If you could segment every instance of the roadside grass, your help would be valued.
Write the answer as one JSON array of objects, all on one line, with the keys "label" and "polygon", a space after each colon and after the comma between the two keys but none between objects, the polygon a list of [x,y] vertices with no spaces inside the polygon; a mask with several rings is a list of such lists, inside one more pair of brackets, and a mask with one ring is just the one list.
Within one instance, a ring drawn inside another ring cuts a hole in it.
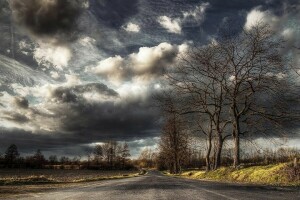
[{"label": "roadside grass", "polygon": [[87,172],[81,172],[80,170],[76,170],[71,172],[67,170],[63,175],[61,171],[53,170],[52,171],[46,170],[44,172],[41,169],[37,175],[26,175],[31,172],[26,171],[22,172],[18,172],[22,175],[14,176],[10,176],[8,175],[4,177],[0,177],[0,186],[19,185],[31,185],[54,184],[61,184],[76,183],[80,183],[96,181],[116,179],[129,178],[136,177],[140,175],[144,175],[145,172],[141,171],[141,172],[136,171],[120,172],[100,172],[102,171],[96,172],[92,172],[88,175]]},{"label": "roadside grass", "polygon": [[235,169],[231,167],[223,167],[217,170],[208,172],[196,170],[186,171],[177,176],[194,179],[211,180],[215,181],[234,182],[248,183],[259,184],[273,185],[282,186],[300,186],[300,171],[299,167],[295,169],[291,163],[279,163],[281,164],[276,164],[264,166],[256,166],[246,167],[238,169]]}]

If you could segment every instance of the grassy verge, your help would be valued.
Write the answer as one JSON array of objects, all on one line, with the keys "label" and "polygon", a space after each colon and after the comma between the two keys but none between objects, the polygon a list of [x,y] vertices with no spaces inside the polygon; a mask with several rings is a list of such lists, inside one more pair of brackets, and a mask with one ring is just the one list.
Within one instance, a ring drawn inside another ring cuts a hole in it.
[{"label": "grassy verge", "polygon": [[246,167],[239,169],[234,169],[230,167],[223,167],[217,170],[208,172],[202,171],[195,171],[197,170],[190,171],[186,171],[179,175],[178,176],[187,178],[196,179],[209,180],[229,182],[235,182],[248,183],[261,184],[283,186],[300,186],[300,171],[299,167],[295,169],[292,164],[286,163],[277,164],[264,166],[258,166]]}]

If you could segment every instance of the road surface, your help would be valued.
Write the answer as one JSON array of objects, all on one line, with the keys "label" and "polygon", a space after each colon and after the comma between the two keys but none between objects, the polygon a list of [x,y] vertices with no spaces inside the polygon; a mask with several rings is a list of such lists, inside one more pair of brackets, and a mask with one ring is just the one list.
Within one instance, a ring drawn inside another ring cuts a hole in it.
[{"label": "road surface", "polygon": [[36,193],[19,195],[14,197],[16,199],[41,200],[97,200],[148,200],[162,200],[166,199],[171,200],[181,199],[186,200],[238,200],[280,200],[284,199],[291,200],[300,200],[300,191],[296,189],[270,187],[235,184],[218,183],[206,181],[193,180],[170,177],[165,176],[158,172],[154,171],[150,171],[147,175],[133,178],[86,183],[69,188],[52,190],[44,193]]}]

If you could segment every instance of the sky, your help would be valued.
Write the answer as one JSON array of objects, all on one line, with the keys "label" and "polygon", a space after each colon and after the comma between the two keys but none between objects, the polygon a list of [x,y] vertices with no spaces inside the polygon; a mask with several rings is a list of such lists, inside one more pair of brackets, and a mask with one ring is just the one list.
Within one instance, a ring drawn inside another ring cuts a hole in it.
[{"label": "sky", "polygon": [[[124,141],[128,142],[133,156],[137,155],[141,149],[148,147],[155,148],[160,132],[161,119],[158,111],[153,106],[153,94],[162,90],[165,86],[163,72],[176,65],[181,55],[188,51],[191,47],[213,43],[219,30],[229,25],[250,29],[257,22],[267,23],[279,35],[287,41],[284,54],[292,56],[296,66],[300,66],[300,54],[293,46],[300,46],[300,0],[209,0],[205,1],[193,0],[25,0],[0,0],[0,155],[10,144],[15,143],[23,154],[29,154],[40,148],[46,155],[54,154],[71,156],[80,155],[84,156],[95,144],[109,140]],[[295,135],[290,145],[299,146],[300,136]]]}]

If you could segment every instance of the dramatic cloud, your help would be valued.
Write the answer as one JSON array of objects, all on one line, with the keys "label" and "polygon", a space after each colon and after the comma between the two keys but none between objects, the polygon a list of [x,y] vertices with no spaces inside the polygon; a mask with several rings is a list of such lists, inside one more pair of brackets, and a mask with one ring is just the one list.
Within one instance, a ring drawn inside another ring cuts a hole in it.
[{"label": "dramatic cloud", "polygon": [[300,5],[292,5],[286,4],[281,14],[282,15],[277,15],[271,10],[264,10],[263,11],[261,7],[257,7],[249,11],[246,17],[245,28],[249,30],[256,24],[259,23],[264,25],[265,24],[269,25],[272,30],[280,37],[282,37],[285,41],[284,49],[282,51],[282,55],[290,57],[291,62],[295,69],[298,69],[300,62],[299,60],[300,56],[298,51],[295,47],[300,47],[300,41],[296,39],[300,37],[300,26],[299,22],[297,22],[300,16]]},{"label": "dramatic cloud", "polygon": [[135,73],[139,75],[146,74],[162,74],[164,71],[166,67],[170,66],[170,64],[174,63],[174,62],[176,58],[179,53],[179,46],[175,45],[172,45],[168,43],[162,43],[155,47],[142,47],[140,48],[138,53],[134,53],[129,56],[132,64],[132,68]]},{"label": "dramatic cloud", "polygon": [[123,27],[124,30],[128,32],[139,32],[140,30],[140,26],[136,24],[129,22],[131,23],[129,23],[124,26]]},{"label": "dramatic cloud", "polygon": [[278,25],[279,19],[269,11],[261,11],[257,8],[254,9],[248,13],[246,20],[245,27],[246,29],[250,29],[254,26],[260,23],[263,24],[267,24],[274,28]]},{"label": "dramatic cloud", "polygon": [[77,21],[84,8],[86,7],[86,0],[10,0],[10,5],[13,15],[15,22],[20,26],[24,28],[33,36],[40,39],[53,40],[58,40],[58,42],[64,41],[68,41],[73,40],[75,36],[77,31]]},{"label": "dramatic cloud", "polygon": [[82,100],[78,98],[84,98],[84,95],[88,93],[93,94],[93,95],[97,94],[103,98],[106,99],[104,98],[114,97],[114,98],[118,97],[118,93],[113,90],[109,88],[105,85],[100,83],[88,83],[90,84],[81,85],[77,85],[69,87],[59,87],[52,90],[50,98],[52,102],[53,101],[65,103],[72,102],[77,102]]},{"label": "dramatic cloud", "polygon": [[29,103],[27,99],[23,97],[15,97],[14,102],[18,108],[28,109],[27,108],[29,107]]},{"label": "dramatic cloud", "polygon": [[158,23],[169,32],[172,33],[181,34],[182,29],[181,26],[181,22],[179,18],[173,19],[169,18],[171,17],[164,16],[162,16],[158,18]]},{"label": "dramatic cloud", "polygon": [[59,79],[60,77],[59,73],[55,71],[51,71],[50,74],[53,79]]},{"label": "dramatic cloud", "polygon": [[54,67],[60,70],[67,66],[72,56],[71,50],[67,47],[63,46],[55,46],[47,44],[41,44],[37,45],[33,53],[33,56],[39,65],[46,66],[47,68]]},{"label": "dramatic cloud", "polygon": [[180,34],[182,33],[182,27],[199,26],[203,22],[205,18],[205,15],[206,9],[211,5],[207,2],[196,6],[196,8],[182,12],[182,17],[178,17],[173,19],[167,16],[160,16],[157,20],[159,24],[169,32],[171,33]]},{"label": "dramatic cloud", "polygon": [[206,9],[211,5],[207,2],[205,3],[200,4],[202,5],[196,6],[197,7],[193,10],[183,12],[184,21],[195,21],[200,24],[201,23],[204,21]]},{"label": "dramatic cloud", "polygon": [[35,70],[34,70],[28,66],[21,63],[8,57],[0,55],[0,83],[3,86],[9,87],[11,84],[16,83],[23,85],[27,85],[31,86],[35,84],[46,83],[47,83],[51,82],[50,78],[47,76],[42,72]]},{"label": "dramatic cloud", "polygon": [[118,83],[118,84],[128,75],[128,71],[125,60],[120,56],[116,56],[114,57],[110,57],[99,62],[98,65],[87,70],[97,74],[97,75],[102,76],[105,78]]},{"label": "dramatic cloud", "polygon": [[133,53],[124,58],[120,56],[110,57],[99,62],[97,66],[93,67],[87,67],[87,71],[93,72],[102,77],[106,78],[115,83],[119,84],[123,81],[130,80],[135,77],[139,77],[148,78],[163,75],[167,68],[174,64],[176,60],[180,54],[185,52],[188,48],[188,44],[176,45],[172,45],[168,43],[162,43],[157,46],[151,47],[141,47],[137,53]]},{"label": "dramatic cloud", "polygon": [[[91,83],[87,84],[75,85],[71,87],[64,86],[53,88],[48,91],[42,89],[45,100],[40,104],[31,106],[30,108],[11,111],[2,111],[1,121],[5,120],[5,127],[9,128],[13,127],[36,133],[51,134],[58,134],[58,138],[65,138],[67,133],[69,137],[76,138],[77,142],[82,144],[91,143],[98,140],[102,141],[108,138],[117,139],[141,138],[158,135],[157,126],[155,123],[156,113],[148,103],[144,104],[137,103],[138,99],[130,102],[124,99],[120,102],[118,93],[103,84],[97,83]],[[100,94],[96,99],[89,99],[89,94]],[[42,94],[36,95],[41,98]],[[19,104],[21,99],[17,100]]]},{"label": "dramatic cloud", "polygon": [[25,116],[21,114],[13,112],[3,112],[2,114],[4,115],[0,118],[5,119],[6,119],[6,120],[14,122],[21,125],[30,121],[30,119],[29,119]]}]

